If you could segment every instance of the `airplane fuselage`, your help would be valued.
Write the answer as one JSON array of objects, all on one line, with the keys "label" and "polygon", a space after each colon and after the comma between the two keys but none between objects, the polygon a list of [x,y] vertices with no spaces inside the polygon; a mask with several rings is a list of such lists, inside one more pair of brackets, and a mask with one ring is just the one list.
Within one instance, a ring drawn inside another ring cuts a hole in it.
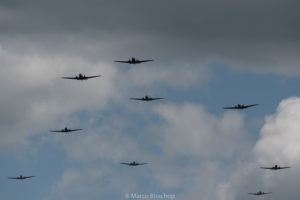
[{"label": "airplane fuselage", "polygon": [[85,75],[79,74],[80,75],[76,76],[76,79],[79,80],[87,80],[86,76]]},{"label": "airplane fuselage", "polygon": [[142,63],[138,60],[134,59],[130,60],[127,62],[130,64],[138,64]]},{"label": "airplane fuselage", "polygon": [[243,109],[248,108],[246,106],[242,104],[239,104],[234,107],[238,109]]},{"label": "airplane fuselage", "polygon": [[270,169],[274,170],[278,170],[282,169],[280,166],[276,165]]},{"label": "airplane fuselage", "polygon": [[153,99],[151,97],[145,96],[146,97],[142,98],[143,100],[147,101],[151,101]]},{"label": "airplane fuselage", "polygon": [[71,132],[71,130],[67,128],[65,128],[60,131],[64,132]]}]

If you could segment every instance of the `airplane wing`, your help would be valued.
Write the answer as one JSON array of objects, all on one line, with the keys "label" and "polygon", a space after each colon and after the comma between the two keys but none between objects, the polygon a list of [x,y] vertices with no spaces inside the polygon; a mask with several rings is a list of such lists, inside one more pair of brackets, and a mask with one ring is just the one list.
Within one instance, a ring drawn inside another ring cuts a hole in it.
[{"label": "airplane wing", "polygon": [[97,75],[95,76],[88,76],[84,77],[87,79],[99,77],[102,75]]},{"label": "airplane wing", "polygon": [[138,165],[145,165],[149,163],[147,163],[138,163]]},{"label": "airplane wing", "polygon": [[130,165],[130,163],[119,163],[125,165]]},{"label": "airplane wing", "polygon": [[238,109],[235,107],[223,107],[223,109]]},{"label": "airplane wing", "polygon": [[156,100],[163,99],[165,98],[152,98],[149,100]]},{"label": "airplane wing", "polygon": [[245,108],[247,108],[259,105],[260,104],[254,104],[250,105],[246,105]]},{"label": "airplane wing", "polygon": [[22,177],[8,177],[8,179],[25,179],[34,177],[36,176],[23,176],[25,177],[20,178]]},{"label": "airplane wing", "polygon": [[26,177],[22,177],[25,179],[34,177],[36,176],[24,176]]},{"label": "airplane wing", "polygon": [[292,168],[289,166],[287,167],[280,167],[280,169]]},{"label": "airplane wing", "polygon": [[59,130],[50,130],[50,132],[63,132],[65,131]]},{"label": "airplane wing", "polygon": [[262,169],[270,169],[271,170],[275,168],[267,167],[259,167]]},{"label": "airplane wing", "polygon": [[77,80],[79,78],[75,77],[62,77],[62,79],[70,79]]},{"label": "airplane wing", "polygon": [[140,63],[146,62],[155,61],[152,59],[150,60],[139,60]]},{"label": "airplane wing", "polygon": [[129,98],[132,100],[140,100],[145,101],[145,99],[141,98]]},{"label": "airplane wing", "polygon": [[8,177],[8,179],[20,179],[17,177]]},{"label": "airplane wing", "polygon": [[247,194],[254,195],[259,195],[256,193],[249,193]]},{"label": "airplane wing", "polygon": [[70,131],[70,132],[82,130],[83,129],[73,129],[71,130]]},{"label": "airplane wing", "polygon": [[131,63],[128,61],[115,61],[113,62],[124,63]]}]

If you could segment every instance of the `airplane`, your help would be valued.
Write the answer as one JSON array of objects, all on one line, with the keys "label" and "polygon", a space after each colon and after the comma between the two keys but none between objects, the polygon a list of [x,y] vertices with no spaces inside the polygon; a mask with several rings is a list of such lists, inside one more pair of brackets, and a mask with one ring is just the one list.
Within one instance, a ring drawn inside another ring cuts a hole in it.
[{"label": "airplane", "polygon": [[66,133],[76,131],[83,130],[81,129],[68,129],[66,126],[64,129],[60,130],[50,130],[50,132],[59,132]]},{"label": "airplane", "polygon": [[249,193],[247,194],[254,195],[261,195],[270,194],[272,192],[267,192],[267,193],[260,191],[256,192],[258,193]]},{"label": "airplane", "polygon": [[138,64],[146,62],[155,61],[153,59],[147,60],[140,60],[136,59],[133,57],[127,61],[113,61],[116,62],[123,63],[134,64]]},{"label": "airplane", "polygon": [[277,165],[276,165],[272,167],[261,167],[259,168],[265,169],[274,170],[278,170],[282,169],[291,168],[290,166],[285,167],[281,167]]},{"label": "airplane", "polygon": [[146,95],[145,97],[141,98],[131,98],[129,99],[136,100],[147,101],[151,101],[156,100],[163,99],[165,98],[152,98]]},{"label": "airplane", "polygon": [[242,104],[238,104],[233,107],[223,107],[223,109],[244,109],[255,106],[259,105],[259,104],[245,105]]},{"label": "airplane", "polygon": [[135,166],[149,164],[147,163],[140,163],[133,161],[134,162],[126,163],[119,163],[121,164],[131,166]]},{"label": "airplane", "polygon": [[23,176],[21,175],[17,177],[8,177],[8,179],[14,179],[23,180],[29,178],[36,177],[34,176]]},{"label": "airplane", "polygon": [[86,76],[80,73],[78,76],[72,77],[62,77],[62,79],[66,79],[81,80],[86,80],[92,78],[100,77],[102,75],[90,76]]}]

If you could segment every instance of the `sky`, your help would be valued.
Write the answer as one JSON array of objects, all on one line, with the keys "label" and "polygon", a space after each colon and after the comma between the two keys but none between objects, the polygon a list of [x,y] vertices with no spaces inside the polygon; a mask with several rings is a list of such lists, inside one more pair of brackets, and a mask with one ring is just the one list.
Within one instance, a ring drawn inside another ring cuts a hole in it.
[{"label": "sky", "polygon": [[[175,0],[149,1],[145,0],[109,1],[96,0],[50,1],[9,1],[1,0],[0,5],[0,109],[0,200],[24,199],[39,200],[157,199],[248,200],[256,198],[246,193],[261,191],[272,193],[261,198],[299,200],[300,172],[300,96],[300,58],[299,1],[293,0],[238,1],[230,0],[217,0],[185,1]],[[101,77],[85,81],[63,80],[62,76],[74,76],[80,73],[87,75],[101,75]],[[116,63],[115,60],[127,60],[132,57],[139,59],[155,59],[151,62],[135,65]],[[260,105],[244,110],[223,110],[225,106],[256,103]],[[142,97],[146,95],[166,98],[158,101],[148,102],[132,101],[131,97]],[[49,130],[65,128],[83,128],[83,130],[69,134],[53,133]],[[261,166],[270,167],[276,165],[293,167],[277,171],[261,170]],[[119,164],[133,161],[150,163],[143,166],[132,167]],[[20,175],[36,177],[20,181],[6,178]]]}]

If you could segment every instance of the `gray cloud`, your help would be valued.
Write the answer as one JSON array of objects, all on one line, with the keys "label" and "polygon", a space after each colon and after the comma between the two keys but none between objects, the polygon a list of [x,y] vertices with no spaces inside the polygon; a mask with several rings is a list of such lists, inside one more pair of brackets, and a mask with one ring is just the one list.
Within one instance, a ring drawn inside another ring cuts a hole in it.
[{"label": "gray cloud", "polygon": [[[47,2],[29,1],[25,4],[13,3],[6,3],[2,8],[0,26],[2,31],[0,35],[2,39],[2,44],[8,47],[22,48],[26,49],[34,44],[34,47],[52,54],[66,52],[85,56],[91,60],[97,60],[101,59],[106,61],[134,56],[144,57],[149,56],[161,62],[169,63],[170,60],[177,60],[190,63],[208,61],[225,64],[237,69],[264,73],[269,72],[286,75],[300,75],[298,54],[299,50],[299,28],[298,23],[299,15],[298,8],[299,2],[293,0],[285,1],[279,0],[262,2],[257,0],[249,2],[237,2],[233,0],[219,1],[136,1],[77,1],[69,2],[52,1]],[[16,40],[19,44],[11,44]]]}]

